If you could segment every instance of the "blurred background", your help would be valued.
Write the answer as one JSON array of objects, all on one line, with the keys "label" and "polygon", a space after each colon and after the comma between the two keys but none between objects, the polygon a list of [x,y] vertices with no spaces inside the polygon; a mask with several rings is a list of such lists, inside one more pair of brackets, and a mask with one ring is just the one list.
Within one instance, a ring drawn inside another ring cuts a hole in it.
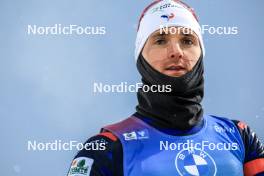
[{"label": "blurred background", "polygon": [[[0,152],[1,160],[1,175],[10,176],[45,176],[49,175],[60,176],[65,176],[69,168],[72,159],[77,152],[77,149],[66,151],[36,151],[28,150],[28,141],[47,142],[53,142],[59,139],[63,142],[76,141],[83,142],[93,135],[98,133],[102,126],[122,120],[133,113],[137,104],[136,93],[93,93],[93,83],[114,84],[119,84],[123,82],[134,84],[141,81],[136,69],[134,57],[134,45],[137,23],[142,9],[152,1],[148,0],[100,0],[80,0],[76,1],[66,0],[34,0],[11,0],[0,0],[0,108],[1,126],[0,130],[1,148]],[[263,9],[264,1],[259,0],[245,1],[235,0],[231,1],[227,0],[186,0],[185,2],[192,6],[198,15],[201,24],[217,27],[237,27],[238,31],[236,35],[226,34],[222,35],[205,32],[204,39],[206,49],[205,64],[205,97],[203,103],[206,113],[246,121],[263,141],[264,137],[263,125],[264,121],[264,83],[263,34],[264,20],[260,20],[264,15]],[[36,35],[28,34],[28,25],[47,26],[54,26],[54,24],[88,26],[105,26],[105,35]]]}]

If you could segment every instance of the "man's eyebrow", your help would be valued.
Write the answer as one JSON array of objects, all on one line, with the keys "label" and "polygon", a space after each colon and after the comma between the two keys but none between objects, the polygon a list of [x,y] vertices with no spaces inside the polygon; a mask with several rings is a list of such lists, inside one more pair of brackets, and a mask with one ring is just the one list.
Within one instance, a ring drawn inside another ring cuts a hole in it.
[{"label": "man's eyebrow", "polygon": [[155,32],[157,33],[154,33],[151,37],[155,38],[158,37],[169,35],[168,33],[162,32],[163,33],[159,32]]},{"label": "man's eyebrow", "polygon": [[186,37],[190,37],[197,38],[194,34],[184,33],[182,33],[180,34]]}]

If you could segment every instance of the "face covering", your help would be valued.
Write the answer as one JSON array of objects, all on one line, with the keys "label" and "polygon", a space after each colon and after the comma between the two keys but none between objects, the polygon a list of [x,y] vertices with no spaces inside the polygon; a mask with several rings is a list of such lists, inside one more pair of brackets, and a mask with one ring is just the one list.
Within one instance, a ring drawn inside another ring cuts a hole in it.
[{"label": "face covering", "polygon": [[189,129],[193,127],[199,123],[202,119],[203,113],[203,109],[201,104],[204,94],[204,84],[203,71],[204,73],[202,54],[201,56],[192,70],[188,72],[184,75],[180,77],[173,77],[165,75],[156,70],[150,65],[147,62],[144,58],[142,54],[140,54],[137,61],[137,68],[142,77],[142,81],[143,85],[150,86],[155,85],[162,86],[171,85],[171,92],[160,92],[144,91],[141,87],[138,91],[137,95],[138,101],[138,105],[136,108],[137,112],[142,115],[152,119],[156,123],[165,128],[182,129],[182,130]]}]

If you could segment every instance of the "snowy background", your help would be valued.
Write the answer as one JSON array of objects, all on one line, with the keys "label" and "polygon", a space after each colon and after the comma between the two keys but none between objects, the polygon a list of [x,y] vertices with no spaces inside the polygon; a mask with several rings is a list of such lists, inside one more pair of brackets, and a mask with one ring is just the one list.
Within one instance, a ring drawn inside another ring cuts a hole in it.
[{"label": "snowy background", "polygon": [[[49,175],[58,176],[65,175],[77,150],[63,151],[28,151],[27,147],[28,141],[51,142],[58,140],[65,142],[72,140],[83,142],[89,137],[97,133],[102,126],[112,123],[127,117],[134,112],[137,102],[135,93],[93,93],[93,82],[101,82],[105,84],[118,84],[122,81],[132,85],[141,80],[135,66],[133,54],[137,23],[140,13],[151,0],[100,0],[85,0],[73,1],[67,0],[43,1],[23,0],[0,0],[0,109],[1,125],[0,130],[1,148],[0,152],[1,160],[1,175],[10,176],[45,176]],[[215,26],[238,27],[238,35],[212,35],[205,33],[204,37],[206,50],[205,65],[206,92],[203,104],[207,113],[243,120],[250,125],[263,141],[264,133],[263,127],[264,121],[264,85],[263,32],[264,22],[263,1],[259,0],[246,1],[232,0],[185,0],[188,4],[195,8],[201,23]],[[35,25],[42,26],[52,26],[56,24],[68,25],[73,24],[84,26],[106,26],[106,35],[27,35],[27,25]]]}]

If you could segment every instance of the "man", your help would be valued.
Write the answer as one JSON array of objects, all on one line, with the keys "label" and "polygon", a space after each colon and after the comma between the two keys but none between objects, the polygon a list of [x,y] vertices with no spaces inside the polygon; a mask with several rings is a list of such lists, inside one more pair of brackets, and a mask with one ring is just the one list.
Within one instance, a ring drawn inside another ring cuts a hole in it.
[{"label": "man", "polygon": [[170,85],[170,91],[161,90],[157,91],[145,91],[141,89],[137,92],[138,100],[137,112],[130,117],[118,123],[104,127],[99,134],[89,139],[86,143],[105,143],[105,150],[82,150],[76,156],[69,171],[68,176],[90,175],[95,176],[153,176],[198,175],[206,176],[221,175],[264,175],[264,148],[256,136],[245,123],[221,117],[205,115],[201,104],[204,93],[203,60],[205,52],[199,23],[192,9],[180,1],[166,0],[158,0],[149,5],[144,11],[140,19],[137,34],[135,54],[138,70],[142,77],[143,85],[149,87]]}]

